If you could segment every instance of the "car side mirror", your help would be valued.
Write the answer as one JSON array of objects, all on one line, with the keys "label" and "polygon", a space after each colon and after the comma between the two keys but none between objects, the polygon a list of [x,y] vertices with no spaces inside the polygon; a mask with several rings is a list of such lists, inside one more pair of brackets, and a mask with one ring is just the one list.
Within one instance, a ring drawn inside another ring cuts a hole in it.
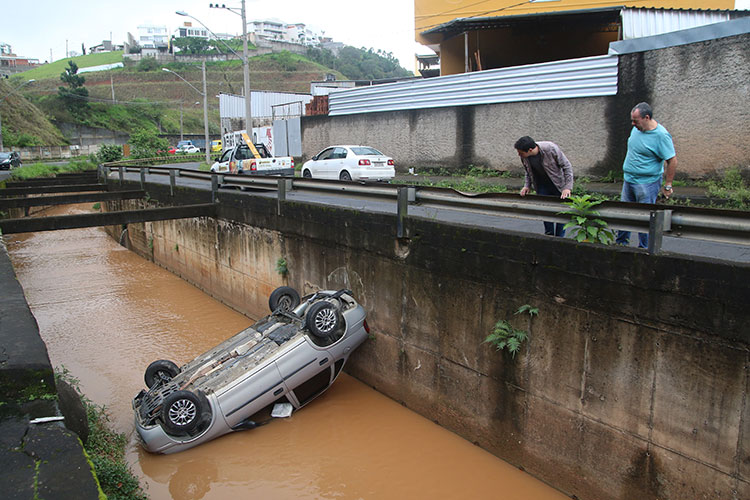
[{"label": "car side mirror", "polygon": [[316,155],[312,157],[313,162],[314,161],[317,161],[318,159],[318,155]]}]

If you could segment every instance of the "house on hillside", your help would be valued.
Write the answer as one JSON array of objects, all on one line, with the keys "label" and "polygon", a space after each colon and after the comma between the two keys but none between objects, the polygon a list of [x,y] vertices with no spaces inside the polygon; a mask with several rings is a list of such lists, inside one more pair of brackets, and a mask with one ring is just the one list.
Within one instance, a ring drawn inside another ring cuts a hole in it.
[{"label": "house on hillside", "polygon": [[155,56],[161,53],[165,53],[169,51],[169,38],[166,26],[146,25],[142,25],[138,27],[138,39],[137,43],[141,50],[141,55],[146,56]]},{"label": "house on hillside", "polygon": [[0,76],[7,78],[13,74],[22,72],[40,65],[39,60],[35,58],[29,58],[17,55],[13,53],[11,45],[4,43],[0,43]]},{"label": "house on hillside", "polygon": [[492,69],[601,55],[607,54],[611,42],[661,34],[730,20],[750,14],[746,11],[733,11],[734,0],[665,0],[650,2],[624,2],[620,7],[598,0],[532,0],[520,3],[516,0],[488,0],[478,5],[474,0],[458,0],[448,11],[444,7],[445,3],[439,0],[415,0],[415,23],[416,41],[432,49],[440,58],[440,75],[450,75]]},{"label": "house on hillside", "polygon": [[261,21],[253,21],[248,23],[248,28],[253,32],[254,40],[265,40],[291,43],[309,46],[318,46],[321,40],[321,36],[311,30],[303,23],[298,23],[290,24],[274,20],[263,20]]}]

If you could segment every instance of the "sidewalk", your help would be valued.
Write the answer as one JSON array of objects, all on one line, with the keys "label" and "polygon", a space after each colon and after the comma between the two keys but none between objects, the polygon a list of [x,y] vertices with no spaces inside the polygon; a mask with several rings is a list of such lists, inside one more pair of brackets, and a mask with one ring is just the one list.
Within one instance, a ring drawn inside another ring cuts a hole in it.
[{"label": "sidewalk", "polygon": [[[397,173],[392,183],[406,183],[435,184],[446,181],[457,184],[465,180],[467,176],[414,175]],[[678,200],[688,200],[700,202],[707,202],[711,200],[705,188],[693,186],[675,186],[673,197]],[[509,192],[514,192],[518,193],[523,186],[524,181],[523,177],[475,177],[481,185],[503,185],[507,187]],[[587,191],[612,196],[619,197],[622,189],[622,182],[610,183],[593,182],[585,183],[578,182],[574,185],[582,187]]]}]

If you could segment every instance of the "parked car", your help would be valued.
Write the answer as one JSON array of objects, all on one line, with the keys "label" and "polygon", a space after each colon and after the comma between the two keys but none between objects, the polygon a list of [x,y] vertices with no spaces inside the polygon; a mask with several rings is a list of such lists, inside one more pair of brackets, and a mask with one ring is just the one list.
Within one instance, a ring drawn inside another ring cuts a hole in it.
[{"label": "parked car", "polygon": [[0,170],[8,170],[22,166],[21,159],[19,153],[15,152],[0,152]]},{"label": "parked car", "polygon": [[395,167],[393,159],[385,155],[376,149],[366,146],[342,145],[328,147],[303,164],[302,169],[302,176],[308,178],[334,179],[345,180],[375,180],[380,181],[392,179],[395,175]]},{"label": "parked car", "polygon": [[191,154],[200,153],[200,149],[197,147],[191,144],[185,144],[183,145],[178,147],[176,151],[176,154]]},{"label": "parked car", "polygon": [[293,288],[283,286],[274,290],[269,299],[271,314],[181,367],[168,360],[157,360],[147,367],[144,378],[148,390],[142,390],[134,399],[135,426],[145,448],[150,452],[171,453],[185,450],[230,432],[257,427],[257,417],[273,406],[271,416],[275,416],[277,403],[290,411],[304,406],[327,389],[338,376],[352,351],[364,342],[369,332],[364,308],[354,299],[350,290],[320,291],[301,298]]}]

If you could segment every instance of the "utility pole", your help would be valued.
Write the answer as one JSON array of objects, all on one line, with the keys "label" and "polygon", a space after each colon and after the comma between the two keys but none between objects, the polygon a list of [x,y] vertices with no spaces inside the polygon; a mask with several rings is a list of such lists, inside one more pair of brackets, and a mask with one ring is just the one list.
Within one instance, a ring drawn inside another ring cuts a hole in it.
[{"label": "utility pole", "polygon": [[114,104],[116,102],[115,95],[114,87],[113,82],[113,77],[111,71],[110,74],[110,78],[111,88],[112,100]]},{"label": "utility pole", "polygon": [[245,92],[245,117],[247,133],[249,137],[253,138],[253,125],[252,114],[251,93],[249,73],[248,42],[248,37],[246,15],[246,4],[245,0],[241,0],[241,14],[243,33],[243,72]]},{"label": "utility pole", "polygon": [[[250,82],[249,71],[248,37],[245,0],[241,0],[241,8],[239,14],[236,8],[228,7],[223,4],[209,4],[209,8],[222,8],[240,16],[242,20],[243,46],[243,55],[241,58],[231,47],[227,46],[229,50],[242,60],[243,64],[244,91],[245,97],[245,127],[249,137],[252,137],[252,130],[253,126]],[[206,28],[218,41],[218,37],[204,24],[199,20],[181,11],[176,11],[177,14],[193,18]]]},{"label": "utility pole", "polygon": [[206,70],[205,59],[202,62],[203,96],[203,103],[204,125],[205,147],[205,160],[207,164],[210,164],[210,154],[209,131],[208,121],[207,102],[207,93]]}]

